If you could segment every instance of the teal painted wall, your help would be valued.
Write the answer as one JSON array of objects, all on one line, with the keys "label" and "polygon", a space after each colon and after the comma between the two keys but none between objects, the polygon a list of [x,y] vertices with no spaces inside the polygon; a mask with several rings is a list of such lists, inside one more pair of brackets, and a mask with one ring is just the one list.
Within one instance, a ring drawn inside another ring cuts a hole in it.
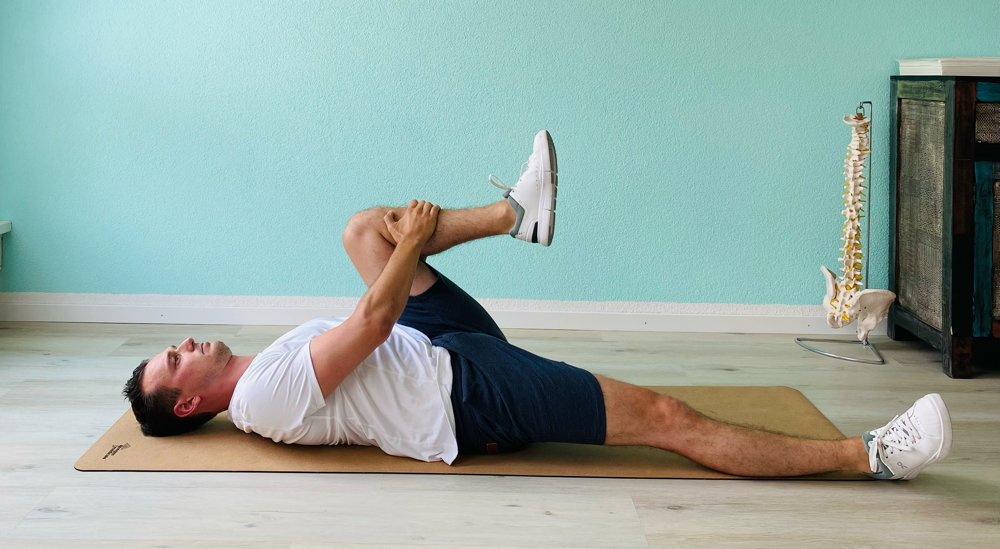
[{"label": "teal painted wall", "polygon": [[554,136],[561,171],[556,234],[550,249],[499,236],[451,250],[430,261],[477,297],[576,300],[819,304],[825,288],[818,265],[837,268],[843,159],[851,133],[842,120],[862,99],[875,101],[872,288],[886,286],[888,77],[896,72],[895,58],[998,55],[998,3],[984,0],[918,1],[545,2],[498,0],[470,2],[4,1],[0,2],[0,218],[14,221],[4,245],[2,291],[33,292],[359,296],[365,288],[340,245],[345,221],[358,209],[422,198],[451,208],[478,205],[501,198],[486,178],[491,171],[513,184],[536,131],[545,127]]}]

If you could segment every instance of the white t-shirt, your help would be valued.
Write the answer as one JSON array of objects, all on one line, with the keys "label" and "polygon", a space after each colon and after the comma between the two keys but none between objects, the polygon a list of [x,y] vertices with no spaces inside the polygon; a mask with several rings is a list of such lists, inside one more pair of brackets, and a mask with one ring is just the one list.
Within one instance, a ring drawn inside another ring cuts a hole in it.
[{"label": "white t-shirt", "polygon": [[423,332],[396,324],[389,338],[370,355],[324,400],[311,359],[309,343],[313,338],[343,322],[343,317],[320,317],[300,325],[282,336],[255,357],[237,382],[226,417],[246,433],[254,432],[278,442],[317,445],[351,444],[376,445],[390,455],[406,456],[423,461],[444,461],[450,465],[459,454],[450,395],[452,382],[451,358],[447,349],[434,346]]}]

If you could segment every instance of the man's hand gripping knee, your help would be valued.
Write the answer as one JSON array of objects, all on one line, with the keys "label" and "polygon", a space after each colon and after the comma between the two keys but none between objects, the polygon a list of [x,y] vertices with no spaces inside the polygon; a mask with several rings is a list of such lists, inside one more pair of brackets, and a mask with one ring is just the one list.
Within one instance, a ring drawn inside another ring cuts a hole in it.
[{"label": "man's hand gripping knee", "polygon": [[422,246],[430,239],[436,229],[440,207],[427,201],[413,199],[410,202],[406,210],[400,219],[396,220],[394,212],[390,209],[383,218],[387,229],[397,245],[406,240],[417,242]]}]

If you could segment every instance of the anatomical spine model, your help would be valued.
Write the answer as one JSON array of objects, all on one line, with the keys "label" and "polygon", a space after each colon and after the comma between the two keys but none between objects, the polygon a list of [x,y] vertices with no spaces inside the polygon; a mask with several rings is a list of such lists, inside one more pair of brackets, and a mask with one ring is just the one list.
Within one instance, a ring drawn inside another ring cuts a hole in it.
[{"label": "anatomical spine model", "polygon": [[846,115],[843,121],[852,127],[852,138],[845,161],[844,223],[843,237],[841,277],[836,281],[834,273],[824,266],[820,266],[826,280],[827,291],[824,301],[824,307],[828,314],[828,324],[834,328],[841,328],[857,320],[857,334],[860,341],[866,341],[869,333],[887,313],[896,296],[892,291],[877,289],[861,289],[863,260],[860,227],[860,220],[863,216],[863,197],[868,187],[862,184],[865,179],[862,174],[870,149],[869,127],[870,119],[859,114],[852,117]]}]

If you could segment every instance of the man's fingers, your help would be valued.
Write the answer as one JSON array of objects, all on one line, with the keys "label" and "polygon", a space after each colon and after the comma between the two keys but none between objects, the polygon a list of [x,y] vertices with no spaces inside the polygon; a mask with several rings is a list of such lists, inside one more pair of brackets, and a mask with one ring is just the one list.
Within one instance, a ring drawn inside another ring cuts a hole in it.
[{"label": "man's fingers", "polygon": [[[441,207],[428,201],[414,199],[409,202],[408,210],[416,210],[416,214],[421,215],[437,215]],[[391,213],[386,215],[387,219]]]}]

